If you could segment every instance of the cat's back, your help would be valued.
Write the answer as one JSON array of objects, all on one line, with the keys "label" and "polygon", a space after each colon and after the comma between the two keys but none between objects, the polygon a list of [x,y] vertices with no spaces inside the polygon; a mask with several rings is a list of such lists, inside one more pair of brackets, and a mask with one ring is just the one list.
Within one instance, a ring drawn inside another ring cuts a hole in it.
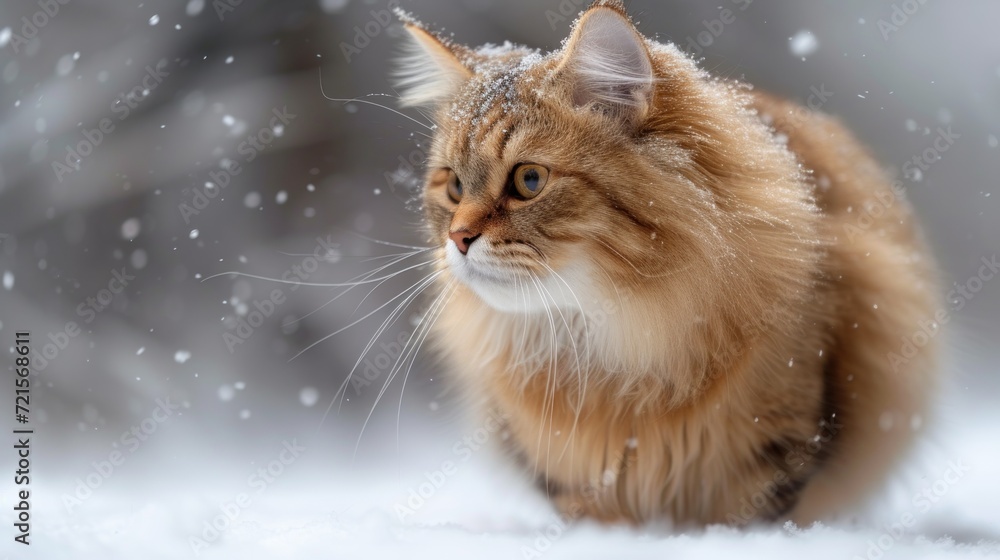
[{"label": "cat's back", "polygon": [[836,345],[828,373],[839,426],[833,440],[833,468],[824,469],[806,491],[796,513],[800,519],[815,519],[820,512],[851,504],[871,492],[905,451],[925,423],[928,403],[935,389],[936,353],[941,325],[936,268],[899,179],[894,181],[860,141],[834,117],[762,92],[753,92],[752,103],[759,116],[791,150],[809,175],[802,188],[811,188],[821,213],[820,230],[828,247],[822,273],[831,293],[831,328]]}]

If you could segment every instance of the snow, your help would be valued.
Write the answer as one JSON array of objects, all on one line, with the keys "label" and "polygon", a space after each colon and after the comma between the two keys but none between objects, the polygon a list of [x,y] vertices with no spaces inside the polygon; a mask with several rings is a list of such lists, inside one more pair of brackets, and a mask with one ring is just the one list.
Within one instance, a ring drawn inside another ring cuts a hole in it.
[{"label": "snow", "polygon": [[185,11],[188,16],[196,16],[201,13],[204,8],[204,0],[190,0],[186,6]]},{"label": "snow", "polygon": [[320,6],[324,13],[330,14],[334,14],[342,12],[348,4],[348,0],[320,0],[319,2]]},{"label": "snow", "polygon": [[319,397],[319,393],[317,389],[313,387],[305,387],[300,391],[299,398],[303,406],[308,407],[314,406],[318,401]]},{"label": "snow", "polygon": [[228,385],[223,385],[218,388],[217,393],[218,397],[221,401],[226,402],[230,401],[235,397],[235,392],[232,386]]},{"label": "snow", "polygon": [[122,223],[121,232],[123,239],[131,241],[137,237],[141,231],[141,221],[137,218],[132,217]]},{"label": "snow", "polygon": [[790,43],[790,48],[793,55],[804,58],[814,53],[818,48],[818,41],[811,31],[805,30],[801,30],[789,39]]},{"label": "snow", "polygon": [[58,76],[65,76],[72,72],[75,66],[75,62],[79,56],[76,57],[72,54],[68,54],[61,57],[58,61],[56,67],[56,72]]},{"label": "snow", "polygon": [[[278,453],[249,463],[239,461],[225,468],[167,469],[154,463],[155,480],[135,471],[137,491],[115,473],[71,512],[63,501],[80,485],[80,472],[68,478],[47,477],[37,482],[32,552],[39,558],[255,559],[308,558],[432,559],[473,558],[477,560],[622,558],[659,560],[664,558],[759,559],[807,558],[811,560],[884,559],[959,559],[1000,557],[1000,527],[995,520],[995,504],[1000,502],[1000,454],[994,433],[1000,414],[988,400],[967,396],[944,406],[939,428],[872,508],[855,519],[800,528],[790,524],[739,530],[720,526],[694,531],[672,531],[663,524],[636,528],[562,519],[532,485],[486,447],[466,459],[452,450],[466,424],[443,428],[425,420],[409,427],[412,434],[434,434],[403,446],[395,456],[384,457],[372,468],[351,467],[349,458],[328,458],[310,442],[301,458],[278,464]],[[228,455],[212,448],[202,455],[191,451],[192,465],[221,461]],[[967,469],[956,481],[942,484],[950,464]],[[455,463],[448,476],[433,474],[448,459]],[[266,483],[253,474],[266,467],[276,474]],[[932,492],[935,499],[920,508],[919,492]],[[0,522],[9,526],[12,517],[4,507]],[[120,466],[124,478],[140,464]],[[249,409],[243,408],[237,415],[249,422]],[[145,449],[128,460],[139,464]],[[10,495],[7,481],[0,492]],[[224,386],[232,400],[233,386]],[[904,519],[913,528],[902,531]]]},{"label": "snow", "polygon": [[133,268],[139,270],[144,269],[148,262],[148,256],[146,252],[142,249],[137,249],[133,251],[130,257],[130,262]]},{"label": "snow", "polygon": [[248,208],[255,208],[259,207],[262,201],[261,195],[257,191],[253,191],[246,194],[244,198],[244,205]]}]

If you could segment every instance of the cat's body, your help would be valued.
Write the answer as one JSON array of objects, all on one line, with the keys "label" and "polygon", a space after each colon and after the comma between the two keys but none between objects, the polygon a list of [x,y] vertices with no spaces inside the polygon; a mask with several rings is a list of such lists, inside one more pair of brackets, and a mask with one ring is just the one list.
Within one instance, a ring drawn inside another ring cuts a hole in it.
[{"label": "cat's body", "polygon": [[708,77],[674,48],[638,36],[618,2],[600,2],[585,13],[563,50],[545,57],[518,48],[470,50],[440,41],[413,23],[409,27],[428,65],[408,75],[409,102],[435,107],[438,125],[430,157],[425,206],[429,230],[442,258],[438,306],[432,309],[436,343],[462,383],[485,408],[498,408],[507,419],[508,447],[568,515],[637,522],[665,518],[680,524],[735,523],[786,518],[808,521],[842,511],[870,492],[911,443],[933,387],[934,359],[930,343],[909,359],[899,355],[904,341],[935,317],[935,273],[907,205],[853,137],[827,116]]}]

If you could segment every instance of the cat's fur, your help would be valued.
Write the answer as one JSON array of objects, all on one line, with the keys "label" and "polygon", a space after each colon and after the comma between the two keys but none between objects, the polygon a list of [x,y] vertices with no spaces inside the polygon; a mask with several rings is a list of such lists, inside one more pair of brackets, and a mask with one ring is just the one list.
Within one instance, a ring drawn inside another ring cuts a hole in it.
[{"label": "cat's fur", "polygon": [[[908,206],[859,142],[834,119],[708,75],[672,45],[661,45],[639,35],[619,1],[599,1],[583,14],[561,50],[547,55],[515,46],[468,48],[437,36],[413,20],[405,20],[415,47],[401,78],[404,103],[430,108],[437,124],[429,156],[424,205],[429,234],[442,260],[433,339],[469,392],[506,417],[509,449],[568,515],[637,522],[665,518],[683,524],[785,519],[809,521],[843,511],[871,492],[913,440],[931,393],[935,368],[933,343],[906,359],[899,354],[904,341],[933,318],[936,301],[935,269]],[[528,201],[510,195],[511,168],[524,161],[545,165],[552,173],[540,195]],[[455,170],[465,189],[460,204],[448,199],[447,169]],[[462,255],[448,233],[465,229],[480,235]]]}]

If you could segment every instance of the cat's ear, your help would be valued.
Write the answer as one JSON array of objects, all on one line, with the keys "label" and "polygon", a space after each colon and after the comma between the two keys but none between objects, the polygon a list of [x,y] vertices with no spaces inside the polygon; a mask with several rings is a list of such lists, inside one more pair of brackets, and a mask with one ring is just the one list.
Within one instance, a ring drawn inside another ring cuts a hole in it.
[{"label": "cat's ear", "polygon": [[560,70],[570,82],[574,105],[578,107],[592,107],[634,124],[647,114],[652,104],[654,72],[647,43],[629,18],[618,0],[603,0],[595,3],[578,21],[565,47]]},{"label": "cat's ear", "polygon": [[404,56],[399,61],[399,65],[396,75],[396,84],[400,89],[401,105],[409,107],[432,107],[453,96],[459,87],[472,76],[472,72],[462,61],[471,55],[466,48],[441,38],[413,21],[405,21],[404,26],[407,32]]}]

